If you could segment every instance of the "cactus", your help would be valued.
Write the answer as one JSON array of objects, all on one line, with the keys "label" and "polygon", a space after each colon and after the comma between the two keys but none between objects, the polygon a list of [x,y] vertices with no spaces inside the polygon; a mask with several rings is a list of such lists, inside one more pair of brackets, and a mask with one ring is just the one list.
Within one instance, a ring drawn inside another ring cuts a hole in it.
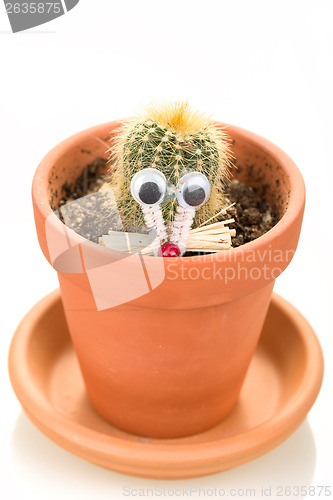
[{"label": "cactus", "polygon": [[169,186],[164,200],[161,206],[164,220],[169,225],[174,219],[177,209],[177,203],[174,186],[178,185],[179,180],[184,174],[194,171],[202,172],[209,180],[211,187],[211,194],[208,202],[196,211],[194,226],[198,225],[208,218],[216,214],[223,207],[224,183],[228,176],[232,158],[229,149],[230,142],[224,129],[215,126],[207,116],[192,109],[187,102],[177,102],[169,105],[150,105],[143,114],[124,123],[114,139],[114,144],[110,151],[110,158],[113,174],[110,182],[115,194],[119,210],[125,226],[140,226],[144,225],[143,213],[139,205],[133,198],[130,191],[130,182],[135,173],[145,168],[154,168],[160,170],[168,180]]}]

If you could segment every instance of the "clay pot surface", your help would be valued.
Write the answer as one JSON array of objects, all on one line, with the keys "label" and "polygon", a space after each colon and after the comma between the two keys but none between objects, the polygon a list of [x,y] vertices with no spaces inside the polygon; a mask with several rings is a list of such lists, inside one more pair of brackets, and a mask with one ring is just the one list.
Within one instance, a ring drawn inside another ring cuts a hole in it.
[{"label": "clay pot surface", "polygon": [[[262,455],[288,438],[304,420],[319,392],[323,373],[323,358],[318,340],[312,328],[302,315],[285,299],[273,294],[263,329],[235,410],[217,425],[204,432],[178,439],[145,438],[125,432],[113,426],[98,415],[89,403],[77,359],[70,339],[58,289],[38,302],[27,314],[18,327],[11,344],[9,356],[9,374],[15,392],[31,421],[47,436],[60,446],[77,455],[98,465],[123,473],[152,478],[175,479],[211,474],[234,467]],[[295,459],[293,454],[287,458],[290,467]],[[299,461],[302,451],[298,450],[295,455]]]},{"label": "clay pot surface", "polygon": [[73,183],[85,166],[96,158],[106,156],[106,144],[120,122],[112,122],[80,132],[59,144],[43,159],[35,174],[32,191],[35,219],[39,242],[45,256],[58,273],[63,304],[71,337],[80,365],[90,401],[99,414],[114,425],[131,433],[155,437],[179,437],[201,432],[220,422],[235,406],[264,322],[276,277],[285,269],[293,257],[298,241],[304,209],[305,193],[302,176],[292,160],[274,144],[252,133],[233,126],[227,126],[238,168],[235,175],[244,182],[259,188],[265,185],[267,198],[278,206],[282,217],[276,226],[258,239],[237,248],[215,254],[192,257],[166,258],[137,255],[128,256],[87,241],[63,225],[53,212],[61,196],[64,182]]}]

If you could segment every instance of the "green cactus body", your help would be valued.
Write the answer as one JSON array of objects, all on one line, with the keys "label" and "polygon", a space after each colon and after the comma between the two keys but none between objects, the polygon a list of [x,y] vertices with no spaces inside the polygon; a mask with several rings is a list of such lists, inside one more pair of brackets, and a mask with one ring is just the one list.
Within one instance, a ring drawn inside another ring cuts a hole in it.
[{"label": "green cactus body", "polygon": [[211,196],[207,203],[198,209],[195,219],[195,226],[213,215],[223,206],[223,185],[228,175],[231,157],[229,149],[229,140],[223,130],[213,125],[208,118],[192,110],[187,103],[178,103],[162,107],[150,107],[145,115],[124,123],[121,131],[117,135],[115,142],[115,147],[110,150],[110,159],[113,165],[114,173],[111,180],[111,185],[114,189],[119,209],[125,226],[140,226],[144,225],[143,215],[139,205],[133,198],[130,191],[130,182],[135,173],[145,168],[154,168],[160,170],[165,176],[169,184],[168,192],[161,206],[164,220],[167,224],[173,221],[177,207],[177,202],[175,198],[175,188],[183,175],[189,172],[196,171],[203,173],[209,180],[211,187]]}]

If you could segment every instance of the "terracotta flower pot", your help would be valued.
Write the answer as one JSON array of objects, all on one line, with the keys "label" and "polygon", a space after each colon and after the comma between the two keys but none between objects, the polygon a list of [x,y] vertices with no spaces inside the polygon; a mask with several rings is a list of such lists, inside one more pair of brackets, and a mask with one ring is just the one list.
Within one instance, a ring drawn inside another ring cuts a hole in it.
[{"label": "terracotta flower pot", "polygon": [[36,226],[40,245],[45,256],[58,272],[63,304],[74,347],[78,357],[90,401],[98,413],[113,424],[127,431],[145,436],[176,437],[198,433],[216,424],[232,411],[236,404],[247,370],[258,341],[270,300],[275,279],[291,261],[298,242],[304,208],[305,194],[302,176],[290,158],[272,143],[254,134],[233,126],[228,126],[238,167],[236,176],[246,183],[259,187],[266,186],[265,196],[277,205],[283,216],[276,226],[255,241],[229,251],[197,257],[166,258],[137,255],[127,256],[87,241],[62,224],[52,211],[63,194],[61,190],[64,182],[71,184],[91,160],[105,155],[106,148],[101,141],[108,141],[112,131],[120,122],[112,122],[80,132],[58,145],[43,159],[36,172],[32,191]]}]

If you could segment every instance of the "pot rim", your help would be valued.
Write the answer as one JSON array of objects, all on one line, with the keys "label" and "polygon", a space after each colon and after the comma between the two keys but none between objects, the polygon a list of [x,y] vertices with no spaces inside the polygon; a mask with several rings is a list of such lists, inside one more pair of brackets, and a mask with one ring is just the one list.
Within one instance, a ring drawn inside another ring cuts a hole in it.
[{"label": "pot rim", "polygon": [[[226,129],[232,137],[234,131],[237,136],[241,136],[243,144],[254,144],[271,157],[280,165],[289,182],[289,198],[285,212],[275,226],[264,234],[252,241],[231,249],[209,254],[174,258],[170,257],[164,257],[165,264],[191,265],[194,258],[197,265],[204,265],[220,260],[220,256],[233,256],[234,262],[255,250],[259,252],[263,249],[269,247],[276,238],[287,231],[294,223],[304,209],[305,197],[305,187],[302,174],[292,159],[280,148],[270,141],[257,134],[237,126],[217,121],[213,121],[215,124]],[[53,212],[49,202],[49,196],[48,192],[50,171],[59,158],[67,151],[79,143],[81,139],[89,135],[97,136],[102,130],[105,134],[121,124],[125,120],[116,120],[85,129],[74,134],[62,141],[48,152],[38,166],[33,179],[32,188],[32,197],[41,214],[46,220]],[[100,245],[94,244],[94,250],[103,254],[107,249]],[[71,231],[73,237],[79,244],[83,238],[73,231]],[[150,256],[145,256],[145,260],[152,262],[163,257]]]}]

